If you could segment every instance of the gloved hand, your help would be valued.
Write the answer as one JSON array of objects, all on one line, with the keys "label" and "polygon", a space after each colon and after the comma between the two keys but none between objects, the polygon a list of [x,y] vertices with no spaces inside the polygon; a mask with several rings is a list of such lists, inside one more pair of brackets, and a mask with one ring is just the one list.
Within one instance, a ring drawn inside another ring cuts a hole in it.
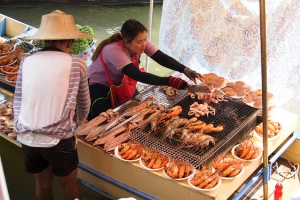
[{"label": "gloved hand", "polygon": [[189,84],[180,78],[175,77],[171,76],[169,78],[169,86],[170,86],[176,89],[180,89],[182,90],[187,88],[188,85]]},{"label": "gloved hand", "polygon": [[187,67],[184,69],[184,74],[191,80],[196,84],[197,84],[196,82],[196,78],[197,78],[202,82],[203,82],[203,78],[202,75],[191,69]]}]

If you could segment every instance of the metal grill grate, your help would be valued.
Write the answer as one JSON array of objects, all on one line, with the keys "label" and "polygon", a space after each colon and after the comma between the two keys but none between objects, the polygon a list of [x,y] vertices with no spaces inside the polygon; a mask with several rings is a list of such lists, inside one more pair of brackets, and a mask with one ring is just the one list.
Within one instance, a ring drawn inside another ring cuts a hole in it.
[{"label": "metal grill grate", "polygon": [[187,92],[186,90],[179,90],[179,94],[178,94],[173,97],[168,97],[160,86],[150,86],[150,87],[146,89],[146,90],[139,94],[134,97],[136,100],[141,101],[145,100],[148,97],[154,97],[158,102],[158,104],[164,106],[165,108],[169,108],[174,106],[177,103],[184,98]]},{"label": "metal grill grate", "polygon": [[[222,125],[224,128],[222,132],[208,134],[218,139],[215,145],[210,145],[200,150],[186,149],[180,148],[180,144],[174,140],[168,139],[164,140],[162,136],[166,128],[162,125],[155,134],[150,133],[150,127],[140,128],[132,130],[131,139],[136,141],[148,147],[152,148],[170,156],[178,160],[192,165],[196,168],[198,168],[206,162],[210,162],[216,155],[220,154],[224,151],[227,151],[253,129],[256,125],[256,117],[259,111],[259,110],[249,106],[237,100],[230,98],[226,98],[228,102],[210,103],[210,105],[216,109],[216,115],[203,116],[198,118],[208,124],[211,123],[215,126]],[[176,103],[176,105],[180,105],[183,110],[180,117],[190,118],[192,117],[187,115],[190,105],[196,101],[201,104],[202,101],[196,100],[187,96]]]}]

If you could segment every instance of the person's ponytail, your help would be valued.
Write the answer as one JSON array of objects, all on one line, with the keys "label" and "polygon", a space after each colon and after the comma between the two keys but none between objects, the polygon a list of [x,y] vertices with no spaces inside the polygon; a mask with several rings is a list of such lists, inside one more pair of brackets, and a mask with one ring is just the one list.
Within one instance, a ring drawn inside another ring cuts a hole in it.
[{"label": "person's ponytail", "polygon": [[92,61],[95,61],[98,57],[103,47],[114,42],[116,42],[123,39],[122,38],[122,37],[120,33],[116,33],[114,34],[108,38],[102,41],[97,47],[92,56]]}]

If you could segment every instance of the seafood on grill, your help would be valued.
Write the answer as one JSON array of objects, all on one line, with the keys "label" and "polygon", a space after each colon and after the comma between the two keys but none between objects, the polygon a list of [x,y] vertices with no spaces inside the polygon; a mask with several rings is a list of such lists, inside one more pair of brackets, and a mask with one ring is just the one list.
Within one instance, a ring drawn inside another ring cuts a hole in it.
[{"label": "seafood on grill", "polygon": [[[276,122],[272,120],[268,119],[267,123],[268,129],[268,138],[271,138],[275,136],[279,133],[282,128],[281,124],[278,122]],[[258,135],[263,136],[263,123],[262,123],[258,125],[257,125],[254,130],[255,130],[255,131]]]},{"label": "seafood on grill", "polygon": [[127,112],[126,110],[126,115],[124,116],[132,116],[137,113],[144,109],[149,107],[155,102],[156,102],[158,101],[154,98],[150,96],[151,97],[147,97],[145,100],[141,101],[138,105],[131,107]]},{"label": "seafood on grill", "polygon": [[127,123],[111,131],[109,130],[106,132],[99,134],[97,139],[96,140],[93,144],[93,146],[104,145],[104,150],[106,151],[110,151],[120,144],[129,140],[130,138],[130,131],[138,126],[136,125],[138,124]]},{"label": "seafood on grill", "polygon": [[122,133],[127,130],[129,130],[129,126],[130,125],[127,124],[123,125],[116,129],[112,131],[108,131],[108,133],[101,134],[96,140],[93,144],[93,146],[101,145],[117,136],[118,134]]},{"label": "seafood on grill", "polygon": [[140,162],[145,168],[154,169],[161,169],[165,167],[168,163],[170,158],[168,156],[161,153],[155,150],[148,148],[144,148],[141,158]]},{"label": "seafood on grill", "polygon": [[181,144],[180,147],[183,148],[192,148],[196,150],[197,150],[200,148],[202,149],[210,145],[210,144],[215,145],[215,143],[217,140],[217,139],[209,135],[207,135],[201,132],[190,132],[183,130],[183,134],[182,134],[180,139]]},{"label": "seafood on grill", "polygon": [[223,94],[219,92],[218,91],[218,90],[213,89],[211,93],[192,92],[188,92],[187,95],[188,95],[193,99],[197,98],[198,100],[202,100],[203,102],[208,104],[212,102],[217,103],[223,101],[228,101],[225,98],[224,94]]},{"label": "seafood on grill", "polygon": [[129,143],[124,143],[117,145],[117,156],[125,160],[135,160],[139,159],[142,155],[142,154],[144,147],[140,144],[136,142],[132,141],[127,142]]},{"label": "seafood on grill", "polygon": [[115,147],[122,143],[123,143],[129,140],[130,138],[130,130],[126,130],[126,131],[120,134],[112,139],[109,140],[104,143],[104,150],[108,152],[114,149],[115,149]]},{"label": "seafood on grill", "polygon": [[219,171],[211,169],[207,169],[204,165],[201,170],[197,170],[195,174],[189,181],[189,183],[198,188],[205,189],[211,189],[215,187],[218,183],[220,179],[221,175],[220,175]]},{"label": "seafood on grill", "polygon": [[238,160],[234,158],[227,156],[221,156],[223,157],[219,157],[212,161],[212,165],[214,169],[218,171],[222,177],[235,177],[239,175],[242,171],[244,166],[244,161]]},{"label": "seafood on grill", "polygon": [[168,109],[164,112],[161,113],[156,123],[158,124],[164,120],[171,118],[171,117],[180,115],[182,111],[182,107],[180,106],[175,106],[173,107]]},{"label": "seafood on grill", "polygon": [[223,131],[223,126],[221,125],[217,125],[215,128],[214,124],[206,124],[204,121],[198,120],[197,121],[191,122],[186,125],[187,128],[191,130],[200,130],[201,132],[208,133],[215,132],[219,132]]},{"label": "seafood on grill", "polygon": [[164,91],[168,97],[173,97],[179,94],[179,90],[170,86],[161,86],[161,87]]},{"label": "seafood on grill", "polygon": [[190,177],[194,172],[195,171],[193,167],[187,164],[177,161],[173,159],[170,160],[170,161],[164,169],[165,170],[163,170],[165,174],[168,178],[175,179],[186,179]]},{"label": "seafood on grill", "polygon": [[259,155],[261,150],[259,149],[261,148],[256,145],[255,145],[253,141],[249,139],[245,139],[238,145],[234,148],[234,155],[241,159],[246,160],[252,160],[258,158]]},{"label": "seafood on grill", "polygon": [[188,112],[188,115],[197,117],[206,116],[204,115],[208,116],[209,114],[214,115],[215,115],[215,108],[212,108],[214,107],[208,105],[207,103],[201,104],[197,103],[199,102],[194,102],[191,106],[190,104],[190,108]]},{"label": "seafood on grill", "polygon": [[114,112],[112,109],[109,109],[105,112],[103,112],[98,115],[100,116],[98,116],[86,123],[79,126],[75,133],[76,136],[81,136],[88,135],[89,132],[103,123],[108,122],[113,119],[119,116],[119,114],[118,112]]},{"label": "seafood on grill", "polygon": [[165,141],[173,141],[177,142],[180,148],[191,148],[195,149],[204,148],[210,145],[210,144],[215,145],[217,139],[204,133],[210,133],[214,132],[215,133],[223,131],[223,126],[219,125],[215,127],[213,124],[208,124],[194,117],[190,119],[182,118],[178,116],[173,116],[163,123],[165,127],[164,131],[160,131],[152,130],[151,134],[156,135],[161,133],[161,138]]}]

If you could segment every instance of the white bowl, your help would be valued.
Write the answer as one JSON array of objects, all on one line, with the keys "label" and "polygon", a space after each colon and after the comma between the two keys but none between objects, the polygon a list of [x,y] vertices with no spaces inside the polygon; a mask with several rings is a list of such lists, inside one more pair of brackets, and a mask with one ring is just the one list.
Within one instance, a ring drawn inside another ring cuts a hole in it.
[{"label": "white bowl", "polygon": [[193,188],[200,191],[211,191],[215,190],[220,187],[220,186],[222,182],[222,178],[219,178],[219,180],[217,184],[212,188],[208,189],[200,188],[194,185],[190,182],[193,177],[190,177],[188,180],[188,184]]},{"label": "white bowl", "polygon": [[17,61],[17,59],[14,60],[14,61],[8,64],[1,66],[0,67],[4,67],[8,65],[9,66],[10,66],[16,63]]},{"label": "white bowl", "polygon": [[[259,141],[263,141],[263,136],[259,134],[254,130],[253,132],[253,136],[259,140]],[[274,140],[279,137],[282,131],[280,130],[277,135],[276,135],[272,137],[268,137],[268,141],[270,141]]]},{"label": "white bowl", "polygon": [[[15,75],[13,74],[18,74],[18,70],[17,72],[8,72],[4,70],[4,67],[1,67],[1,74],[10,74]],[[16,68],[17,68],[17,67],[16,66]]]},{"label": "white bowl", "polygon": [[16,81],[12,81],[8,80],[7,76],[6,74],[5,79],[6,81],[10,83],[16,83]]},{"label": "white bowl", "polygon": [[258,154],[256,158],[254,159],[250,159],[248,160],[241,158],[235,154],[235,150],[238,145],[239,147],[239,144],[234,146],[231,151],[232,154],[234,158],[245,161],[254,161],[260,159],[262,157],[262,153],[263,153],[262,147],[261,147],[258,145],[254,143],[254,145],[258,147]]},{"label": "white bowl", "polygon": [[179,178],[175,179],[171,177],[167,174],[165,170],[167,169],[165,167],[163,170],[163,174],[166,178],[174,180],[186,180],[194,176],[194,175],[196,171],[194,168],[193,171],[189,176],[183,178]]},{"label": "white bowl", "polygon": [[126,162],[135,162],[139,161],[140,158],[135,159],[131,160],[129,160],[123,159],[119,154],[118,147],[117,145],[114,151],[115,156],[119,159]]},{"label": "white bowl", "polygon": [[235,176],[231,177],[225,177],[221,176],[222,179],[227,180],[232,180],[237,178],[241,176],[241,174],[242,176],[245,170],[244,166],[240,172],[238,172],[240,173]]},{"label": "white bowl", "polygon": [[147,167],[141,157],[139,160],[139,163],[141,166],[143,168],[150,171],[158,171],[164,169],[164,167],[158,168],[153,169],[155,168],[151,168]]}]

